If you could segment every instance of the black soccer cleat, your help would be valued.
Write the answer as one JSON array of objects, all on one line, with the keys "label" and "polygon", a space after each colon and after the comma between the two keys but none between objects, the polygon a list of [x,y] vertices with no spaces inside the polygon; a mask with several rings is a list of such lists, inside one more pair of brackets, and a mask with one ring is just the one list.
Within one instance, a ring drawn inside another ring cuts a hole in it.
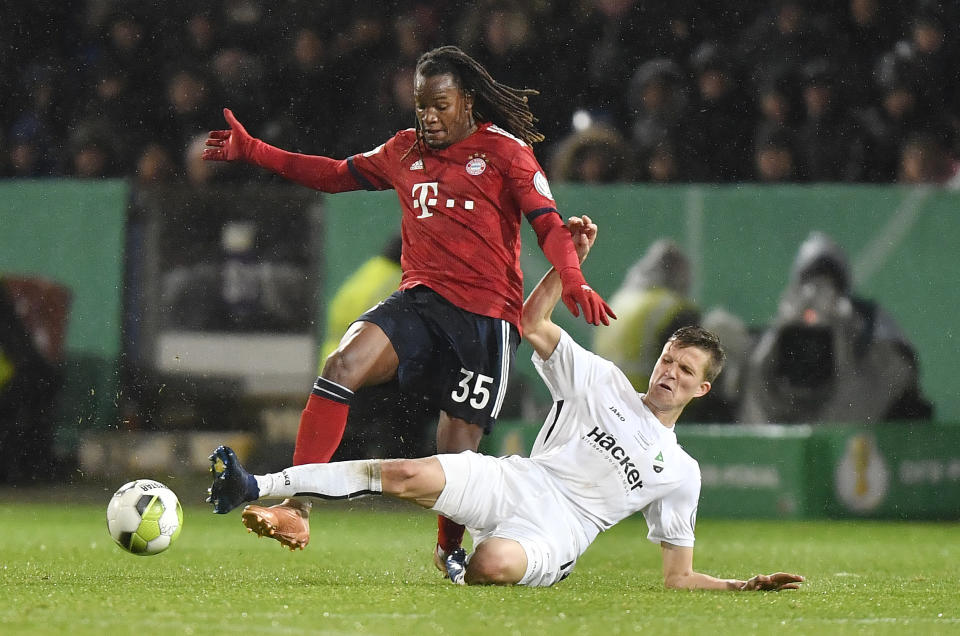
[{"label": "black soccer cleat", "polygon": [[218,514],[226,514],[242,504],[259,498],[259,489],[255,477],[246,471],[240,463],[235,452],[230,447],[220,445],[210,456],[213,483],[208,491],[210,496],[205,500],[213,505],[214,512]]},{"label": "black soccer cleat", "polygon": [[451,582],[458,585],[465,585],[465,575],[467,567],[466,560],[467,555],[463,548],[457,548],[447,555],[445,561],[445,565],[448,576]]}]

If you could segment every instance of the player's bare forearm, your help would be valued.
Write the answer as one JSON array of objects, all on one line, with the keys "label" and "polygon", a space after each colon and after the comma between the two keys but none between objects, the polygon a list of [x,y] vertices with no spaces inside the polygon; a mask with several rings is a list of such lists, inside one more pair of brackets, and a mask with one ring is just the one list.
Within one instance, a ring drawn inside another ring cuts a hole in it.
[{"label": "player's bare forearm", "polygon": [[665,587],[672,589],[708,589],[734,591],[741,589],[745,582],[733,579],[720,579],[706,574],[695,572],[691,572],[688,574],[664,579]]},{"label": "player's bare forearm", "polygon": [[523,306],[521,322],[521,330],[524,338],[529,342],[541,359],[546,360],[552,353],[559,341],[561,332],[560,327],[553,323],[551,319],[553,310],[560,298],[562,287],[559,275],[555,269],[551,268],[543,277],[528,297]]},{"label": "player's bare forearm", "polygon": [[[560,337],[560,329],[551,319],[552,313],[562,294],[562,281],[555,268],[551,268],[543,277],[530,294],[524,303],[521,324],[523,335],[542,359],[547,359],[556,347]],[[580,263],[584,260],[596,238],[597,226],[586,216],[569,218],[567,225],[572,237]]]},{"label": "player's bare forearm", "polygon": [[730,591],[777,591],[789,589],[798,589],[800,583],[804,581],[804,577],[795,574],[785,573],[777,573],[769,575],[757,575],[746,581],[735,579],[722,579],[698,572],[690,572],[686,574],[665,578],[665,586],[672,589],[710,589]]},{"label": "player's bare forearm", "polygon": [[744,591],[767,590],[775,591],[798,588],[805,578],[799,575],[781,572],[768,575],[757,575],[746,581],[734,579],[722,579],[694,571],[693,567],[693,548],[677,546],[664,542],[661,543],[662,551],[664,583],[666,587],[674,589],[709,589],[733,591]]}]

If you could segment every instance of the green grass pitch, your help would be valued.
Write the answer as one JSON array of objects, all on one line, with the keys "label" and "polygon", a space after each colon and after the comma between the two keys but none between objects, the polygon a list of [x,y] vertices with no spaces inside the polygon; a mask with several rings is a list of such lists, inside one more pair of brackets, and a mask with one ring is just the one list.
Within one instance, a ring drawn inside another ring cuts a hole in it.
[{"label": "green grass pitch", "polygon": [[246,534],[236,511],[223,517],[191,502],[185,506],[183,532],[171,549],[157,556],[139,557],[121,551],[107,534],[104,514],[109,491],[99,503],[34,503],[0,498],[0,634],[56,634],[114,636],[129,634],[630,634],[737,634],[750,633],[849,634],[960,633],[960,526],[947,523],[855,522],[699,521],[696,568],[707,573],[742,578],[779,569],[802,573],[809,579],[800,591],[776,593],[695,592],[664,590],[661,578],[659,548],[648,542],[643,518],[630,519],[598,538],[566,581],[548,589],[455,587],[443,581],[429,560],[437,523],[431,513],[369,499],[351,504],[316,504],[312,518],[312,541],[304,552],[291,553],[272,541]]}]

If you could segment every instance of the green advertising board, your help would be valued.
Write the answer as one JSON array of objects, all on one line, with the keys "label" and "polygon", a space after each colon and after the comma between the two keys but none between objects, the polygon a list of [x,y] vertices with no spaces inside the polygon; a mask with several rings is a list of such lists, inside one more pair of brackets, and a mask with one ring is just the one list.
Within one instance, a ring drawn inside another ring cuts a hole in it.
[{"label": "green advertising board", "polygon": [[827,516],[847,518],[960,519],[960,429],[955,426],[905,425],[889,424],[873,427],[819,428],[810,439],[811,450],[808,479],[826,479],[832,486],[823,501],[823,511]]},{"label": "green advertising board", "polygon": [[58,425],[56,432],[57,444],[65,454],[73,451],[83,430],[96,426],[115,426],[117,421],[118,361],[122,349],[121,332],[124,276],[126,210],[129,197],[129,184],[123,180],[31,179],[0,181],[0,275],[45,278],[68,287],[71,295],[65,341],[65,361],[62,368],[63,382],[55,408]]},{"label": "green advertising board", "polygon": [[698,516],[705,517],[758,518],[762,517],[803,518],[817,515],[816,499],[811,496],[808,471],[807,452],[811,431],[810,426],[727,426],[723,425],[689,426],[677,425],[677,436],[681,446],[699,463],[701,471],[701,498]]},{"label": "green advertising board", "polygon": [[702,479],[700,517],[784,518],[960,519],[960,428],[954,425],[888,423],[870,426],[844,425],[679,426],[678,441],[700,463]]},{"label": "green advertising board", "polygon": [[[677,434],[680,444],[700,465],[702,482],[699,518],[783,518],[960,519],[960,427],[953,425],[929,425],[886,424],[872,427],[823,425],[678,425]],[[481,451],[495,455],[528,454],[540,426],[520,420],[501,420],[484,442]]]}]

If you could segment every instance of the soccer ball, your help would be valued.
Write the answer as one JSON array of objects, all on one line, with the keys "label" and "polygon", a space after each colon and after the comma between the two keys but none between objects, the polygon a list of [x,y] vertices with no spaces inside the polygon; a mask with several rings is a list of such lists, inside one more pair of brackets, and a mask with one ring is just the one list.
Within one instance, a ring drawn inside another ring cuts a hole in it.
[{"label": "soccer ball", "polygon": [[182,509],[176,494],[162,483],[146,479],[139,479],[125,484],[116,491],[108,504],[106,514],[108,530],[113,538],[121,548],[131,553],[143,556],[157,554],[167,549],[180,534],[183,520]]}]

